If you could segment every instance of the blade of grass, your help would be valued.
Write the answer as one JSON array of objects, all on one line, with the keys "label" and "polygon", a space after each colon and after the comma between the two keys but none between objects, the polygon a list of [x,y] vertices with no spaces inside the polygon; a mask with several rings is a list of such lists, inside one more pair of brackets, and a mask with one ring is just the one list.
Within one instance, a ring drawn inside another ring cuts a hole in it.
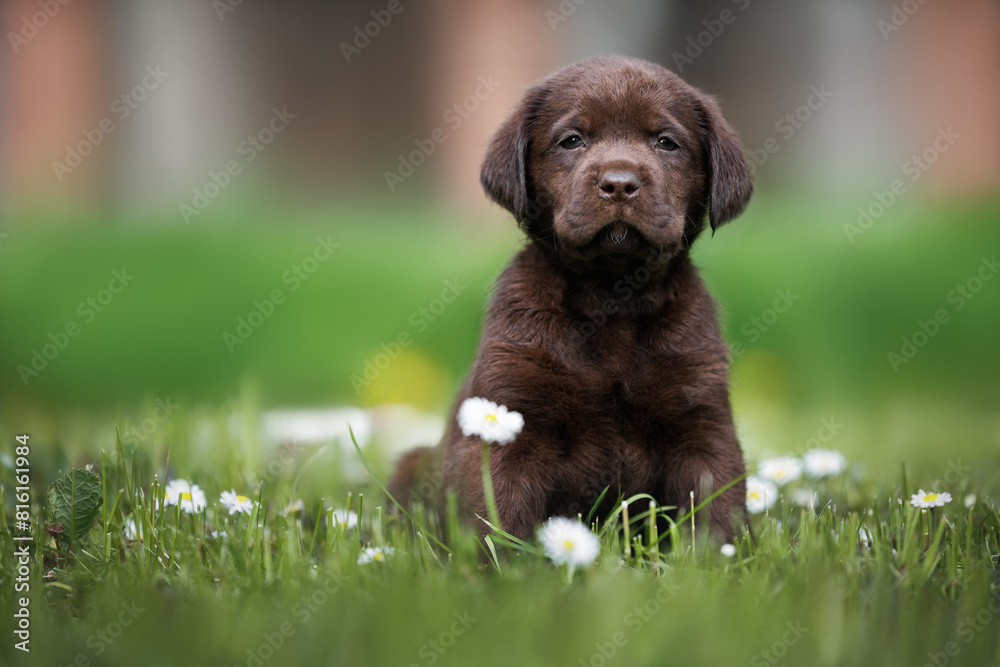
[{"label": "blade of grass", "polygon": [[420,530],[424,532],[435,544],[450,554],[452,550],[435,536],[429,533],[424,526],[417,521],[389,491],[388,489],[375,474],[357,442],[352,428],[349,424],[349,433],[353,444],[361,462],[371,478],[379,488],[400,511],[405,516]]}]

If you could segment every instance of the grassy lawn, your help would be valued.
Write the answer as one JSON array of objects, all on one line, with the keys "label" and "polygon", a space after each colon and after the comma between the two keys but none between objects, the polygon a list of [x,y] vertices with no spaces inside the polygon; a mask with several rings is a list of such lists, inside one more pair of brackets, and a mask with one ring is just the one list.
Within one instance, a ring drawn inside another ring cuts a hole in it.
[{"label": "grassy lawn", "polygon": [[[799,479],[782,488],[777,504],[752,517],[754,540],[739,539],[730,557],[682,524],[663,543],[649,530],[647,499],[630,503],[632,550],[626,555],[622,516],[592,517],[601,548],[596,562],[571,574],[537,549],[499,547],[496,561],[467,533],[453,526],[445,547],[434,545],[437,528],[419,511],[415,522],[396,516],[349,442],[270,445],[258,419],[273,406],[409,403],[431,412],[442,411],[473,354],[489,282],[520,242],[513,232],[398,224],[398,212],[362,231],[346,212],[312,226],[274,227],[110,228],[47,229],[44,225],[12,227],[0,248],[0,454],[14,455],[17,435],[29,433],[33,556],[29,561],[31,653],[15,650],[18,570],[14,459],[0,459],[0,545],[0,664],[59,665],[567,665],[1000,665],[1000,397],[996,380],[1000,367],[1000,281],[984,281],[959,307],[953,296],[1000,247],[997,202],[937,209],[901,203],[851,244],[841,225],[852,208],[820,214],[762,198],[743,219],[698,242],[697,261],[722,307],[727,338],[734,346],[732,397],[749,463],[822,445],[847,454],[847,470],[824,480]],[[49,485],[67,471],[89,465],[100,476],[102,504],[90,529],[70,547],[44,532]],[[206,494],[206,508],[192,514],[157,504],[169,479],[196,482]],[[71,321],[81,329],[26,385],[19,368]],[[358,391],[351,379],[404,331],[414,339],[389,366]],[[230,352],[225,336],[278,288],[285,299]],[[376,436],[363,447],[376,479],[386,479],[396,449]],[[87,307],[122,269],[135,277],[88,321]],[[889,353],[902,351],[940,310],[949,317],[895,368]],[[918,489],[949,492],[954,500],[924,513],[908,503]],[[224,510],[219,495],[231,488],[255,501],[251,515]],[[433,312],[447,280],[460,283],[456,299]],[[357,512],[357,526],[337,526],[328,509]],[[308,271],[321,239],[340,246]],[[380,560],[357,562],[371,546],[392,551]],[[804,489],[819,494],[812,508],[793,502]],[[783,292],[791,303],[779,313],[775,304]],[[135,434],[153,416],[150,433]]]},{"label": "grassy lawn", "polygon": [[[632,552],[625,556],[621,516],[595,518],[602,549],[595,565],[574,572],[553,565],[537,548],[500,550],[498,563],[488,560],[468,532],[455,531],[443,550],[412,522],[391,516],[377,486],[344,480],[337,461],[314,447],[262,460],[220,427],[202,448],[171,438],[177,448],[108,445],[93,467],[103,476],[103,503],[88,539],[67,550],[35,527],[37,559],[30,564],[31,654],[14,651],[12,613],[3,614],[4,664],[174,665],[178,664],[475,665],[733,664],[852,665],[995,664],[1000,655],[996,618],[1000,613],[1000,514],[995,503],[997,488],[977,485],[965,469],[942,483],[956,500],[926,513],[898,501],[933,482],[894,470],[867,476],[852,470],[821,481],[792,483],[767,513],[753,516],[754,541],[738,540],[735,556],[726,556],[683,524],[662,544],[648,524],[648,500],[639,498],[630,504]],[[162,495],[165,469],[203,487],[208,508],[191,515],[170,504],[160,511],[150,499]],[[218,495],[231,487],[259,502],[249,515],[226,512]],[[33,475],[48,474],[46,444],[31,437]],[[166,426],[174,434],[205,430],[196,417],[177,415]],[[813,509],[797,507],[790,499],[798,487],[816,488],[820,499]],[[357,526],[339,525],[323,507],[358,511]],[[359,564],[359,557],[368,546],[392,549],[383,559]],[[15,560],[3,559],[0,574],[6,583],[17,577]],[[9,582],[0,593],[5,611],[17,608]],[[284,514],[283,509],[300,498],[302,509]],[[6,549],[12,536],[6,525],[0,535]],[[247,480],[266,480],[251,490]]]}]

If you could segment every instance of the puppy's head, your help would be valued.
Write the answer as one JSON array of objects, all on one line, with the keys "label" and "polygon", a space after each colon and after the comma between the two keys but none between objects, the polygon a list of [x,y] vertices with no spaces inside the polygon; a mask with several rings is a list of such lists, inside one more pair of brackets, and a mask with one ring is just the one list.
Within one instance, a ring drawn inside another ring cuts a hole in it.
[{"label": "puppy's head", "polygon": [[578,260],[629,258],[644,255],[652,248],[672,255],[686,248],[703,229],[706,212],[713,231],[744,211],[752,191],[752,177],[738,142],[714,101],[661,66],[637,59],[602,57],[577,62],[531,88],[491,141],[481,171],[481,183],[491,199],[510,211],[532,237],[552,243],[559,252]]}]

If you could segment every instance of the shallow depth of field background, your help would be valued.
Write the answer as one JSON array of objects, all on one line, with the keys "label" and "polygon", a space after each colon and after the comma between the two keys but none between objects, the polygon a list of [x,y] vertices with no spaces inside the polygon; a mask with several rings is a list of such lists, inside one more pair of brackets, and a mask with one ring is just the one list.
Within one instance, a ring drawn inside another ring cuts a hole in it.
[{"label": "shallow depth of field background", "polygon": [[[530,82],[579,57],[618,52],[657,60],[718,97],[756,166],[757,193],[745,216],[698,244],[695,256],[720,303],[727,337],[734,346],[734,398],[748,452],[802,448],[829,417],[842,424],[836,445],[875,463],[894,461],[915,449],[986,454],[1000,450],[1000,351],[995,344],[1000,320],[1000,280],[976,283],[982,263],[1000,249],[1000,30],[995,3],[973,0],[897,8],[877,3],[636,2],[402,3],[396,15],[380,4],[69,3],[34,34],[23,24],[39,7],[26,1],[4,3],[4,29],[33,37],[6,42],[3,59],[0,278],[0,390],[4,433],[39,427],[54,446],[73,435],[73,416],[141,412],[142,402],[168,398],[188,408],[250,395],[261,408],[409,404],[433,413],[444,411],[473,354],[490,281],[522,242],[507,214],[486,202],[477,183],[478,165],[488,137]],[[277,288],[287,298],[244,342],[225,340]],[[320,237],[340,246],[304,280],[288,273],[312,254]],[[122,268],[135,279],[99,312],[87,306]],[[74,321],[81,329],[50,361],[52,338]],[[246,141],[269,125],[276,110],[285,117],[269,143]],[[378,355],[403,332],[413,341],[388,363]],[[931,338],[919,332],[940,308],[949,318]],[[435,303],[448,280],[460,286],[452,304]],[[769,312],[780,291],[795,297],[786,313]],[[972,299],[952,292],[972,280]],[[894,365],[888,354],[917,353]]]},{"label": "shallow depth of field background", "polygon": [[[69,2],[34,32],[23,21],[42,10],[31,0],[3,3],[0,89],[0,451],[7,453],[16,433],[31,433],[38,498],[58,471],[90,462],[120,434],[125,444],[154,458],[168,450],[190,478],[211,479],[224,464],[203,425],[244,425],[271,411],[360,407],[369,420],[406,404],[412,429],[395,440],[433,440],[435,427],[417,427],[443,413],[473,356],[491,280],[523,243],[508,214],[487,202],[478,185],[478,166],[488,138],[530,83],[581,57],[618,52],[658,61],[717,97],[755,165],[757,189],[747,213],[696,246],[697,264],[719,302],[726,336],[733,346],[733,399],[742,441],[750,460],[822,444],[846,452],[855,474],[896,481],[905,459],[913,484],[997,487],[1000,462],[1000,276],[1000,7],[990,0],[914,2],[623,1],[400,2],[394,15],[386,2]],[[321,463],[303,484],[317,496],[351,487],[329,481],[349,460]],[[276,289],[284,301],[237,343],[230,337]],[[116,270],[135,277],[97,311],[86,300],[101,298]],[[303,263],[322,244],[339,246],[323,262]],[[384,475],[396,450],[390,447],[374,460]],[[278,113],[280,132],[254,140]],[[158,400],[178,407],[153,423]]]}]

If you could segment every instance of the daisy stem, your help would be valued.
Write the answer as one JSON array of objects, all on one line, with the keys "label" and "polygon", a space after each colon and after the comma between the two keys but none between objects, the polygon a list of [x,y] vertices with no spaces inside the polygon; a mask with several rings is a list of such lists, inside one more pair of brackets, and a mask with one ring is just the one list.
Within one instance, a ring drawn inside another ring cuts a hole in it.
[{"label": "daisy stem", "polygon": [[503,530],[496,504],[490,469],[490,443],[486,441],[482,441],[482,480],[484,496],[490,520],[497,529]]},{"label": "daisy stem", "polygon": [[930,547],[931,539],[931,534],[937,530],[937,508],[932,506],[931,511],[931,517],[928,523],[927,528],[927,534],[925,538],[927,542],[927,546]]},{"label": "daisy stem", "polygon": [[175,519],[172,543],[171,544],[170,552],[168,556],[168,564],[172,563],[175,559],[176,547],[181,524],[181,514],[180,501],[175,506]]},{"label": "daisy stem", "polygon": [[921,509],[919,520],[919,532],[922,537],[922,545],[925,549],[929,541],[928,529],[927,528],[926,521],[927,509]]}]

